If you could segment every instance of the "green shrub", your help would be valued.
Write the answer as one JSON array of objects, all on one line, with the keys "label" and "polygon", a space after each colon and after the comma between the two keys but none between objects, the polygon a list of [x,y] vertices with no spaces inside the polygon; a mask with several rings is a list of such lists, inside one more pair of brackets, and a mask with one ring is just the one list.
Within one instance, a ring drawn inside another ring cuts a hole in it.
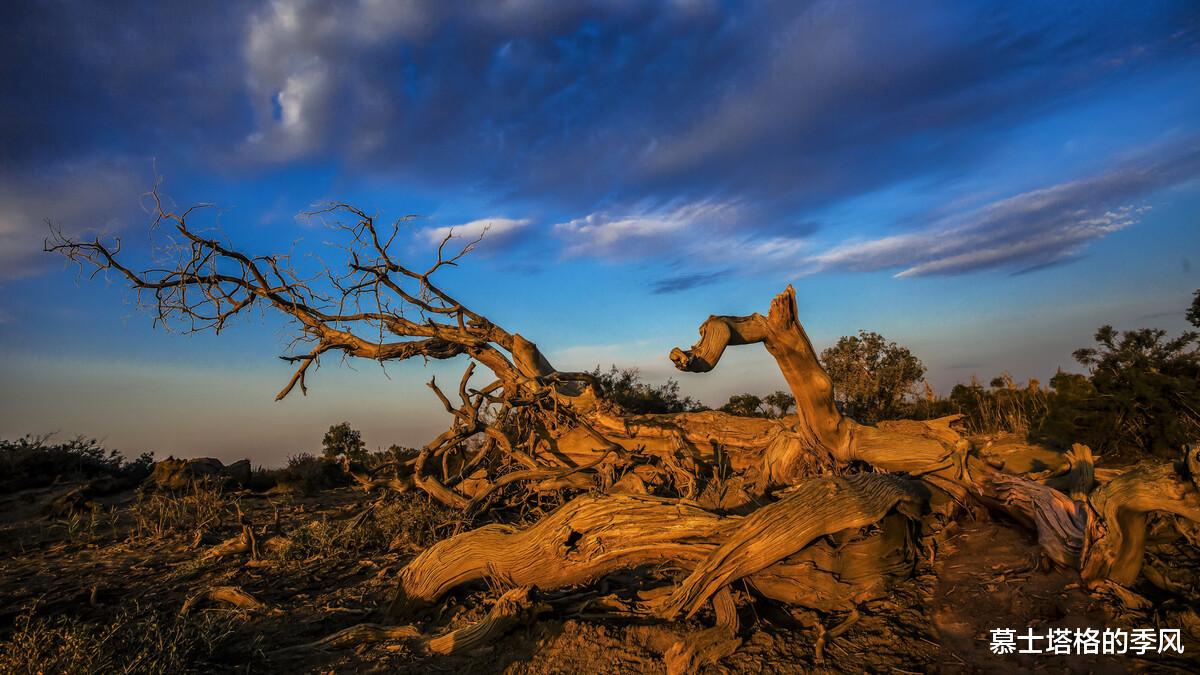
[{"label": "green shrub", "polygon": [[1120,332],[1103,325],[1094,336],[1098,346],[1076,350],[1074,357],[1090,369],[1090,377],[1057,375],[1049,413],[1041,431],[1045,438],[1063,443],[1070,439],[1090,445],[1097,452],[1153,453],[1165,456],[1176,456],[1184,446],[1200,442],[1200,333],[1188,331],[1175,338],[1167,339],[1165,330],[1147,329]]}]

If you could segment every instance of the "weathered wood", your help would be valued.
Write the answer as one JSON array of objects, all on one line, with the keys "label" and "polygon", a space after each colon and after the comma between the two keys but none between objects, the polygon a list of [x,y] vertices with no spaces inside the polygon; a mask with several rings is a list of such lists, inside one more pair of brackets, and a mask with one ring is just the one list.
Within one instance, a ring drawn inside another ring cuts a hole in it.
[{"label": "weathered wood", "polygon": [[[767,589],[781,587],[777,578],[802,569],[798,564],[770,568],[798,552],[818,536],[859,528],[882,519],[894,507],[903,503],[917,505],[925,498],[919,483],[884,474],[857,474],[852,476],[809,479],[787,496],[745,518],[718,515],[683,501],[636,495],[587,495],[578,497],[523,531],[504,525],[488,525],[439,542],[412,561],[400,574],[400,588],[392,607],[397,614],[438,599],[455,586],[491,577],[517,584],[551,589],[588,583],[617,571],[654,563],[694,571],[660,611],[668,617],[685,610],[691,615],[714,593],[732,581],[771,568],[761,585]],[[792,589],[790,597],[799,600],[803,596]]]},{"label": "weathered wood", "polygon": [[759,509],[745,519],[676,589],[663,605],[660,615],[671,619],[682,613],[692,617],[716,591],[732,582],[760,571],[798,552],[821,535],[857,528],[877,522],[899,504],[920,505],[928,496],[914,481],[885,474],[856,474],[843,477],[824,477],[806,480],[782,499]]},{"label": "weathered wood", "polygon": [[1084,559],[1081,574],[1090,585],[1107,579],[1123,585],[1131,585],[1140,573],[1144,556],[1147,514],[1155,511],[1176,514],[1194,522],[1200,522],[1200,491],[1193,482],[1179,473],[1173,464],[1162,462],[1146,462],[1098,488],[1088,497],[1093,516],[1086,534]]}]

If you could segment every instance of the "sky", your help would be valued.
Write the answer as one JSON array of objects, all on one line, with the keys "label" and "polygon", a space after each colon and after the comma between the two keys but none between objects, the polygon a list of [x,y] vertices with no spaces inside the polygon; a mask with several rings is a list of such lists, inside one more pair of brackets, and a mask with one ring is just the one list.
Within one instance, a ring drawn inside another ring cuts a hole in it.
[{"label": "sky", "polygon": [[49,223],[72,235],[119,237],[130,264],[154,264],[144,193],[158,181],[173,205],[215,204],[198,223],[250,254],[298,251],[320,260],[337,255],[337,233],[304,213],[331,201],[351,202],[385,222],[416,213],[397,246],[415,267],[428,265],[441,235],[487,233],[477,251],[441,281],[475,310],[537,342],[557,368],[637,367],[650,382],[677,378],[684,392],[714,406],[739,391],[766,393],[784,386],[769,356],[759,346],[732,350],[712,374],[676,374],[666,356],[672,347],[690,345],[707,315],[764,312],[771,297],[789,283],[796,287],[801,318],[818,349],[865,328],[907,346],[921,359],[937,392],[975,376],[1049,379],[1104,324],[1181,331],[1192,291],[1200,287],[1200,10],[1195,2],[789,2],[501,0],[487,3],[383,0],[117,3],[54,0],[0,6],[0,435],[91,436],[128,453],[241,458],[272,466],[317,448],[328,425],[348,420],[372,447],[422,444],[449,423],[424,381],[456,381],[464,361],[379,364],[327,358],[309,379],[309,395],[273,401],[292,369],[280,360],[295,330],[268,313],[245,316],[219,335],[164,330],[118,280],[84,275],[42,249]]}]

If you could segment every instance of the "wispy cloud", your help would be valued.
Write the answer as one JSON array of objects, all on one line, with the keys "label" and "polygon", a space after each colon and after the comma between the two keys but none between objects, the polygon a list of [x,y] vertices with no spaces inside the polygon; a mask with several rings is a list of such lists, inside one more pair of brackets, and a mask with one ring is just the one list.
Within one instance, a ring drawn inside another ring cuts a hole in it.
[{"label": "wispy cloud", "polygon": [[[935,3],[903,8],[885,3],[754,3],[722,8],[719,3],[565,2],[534,0],[467,5],[421,0],[408,2],[271,0],[244,18],[243,84],[255,114],[246,146],[252,158],[267,162],[333,155],[356,167],[395,169],[413,180],[452,182],[535,198],[553,197],[584,214],[604,204],[730,190],[748,199],[798,203],[834,199],[911,176],[915,165],[958,165],[986,151],[989,133],[1032,118],[1121,67],[1127,70],[1170,58],[1192,45],[1197,19],[1184,10],[1024,11],[1018,6],[978,10],[967,4]],[[912,143],[920,134],[934,134],[950,142]]]},{"label": "wispy cloud", "polygon": [[652,284],[651,291],[655,294],[667,294],[679,292],[719,282],[731,276],[727,269],[714,272],[703,272],[684,274],[662,278]]},{"label": "wispy cloud", "polygon": [[741,211],[736,204],[721,201],[704,200],[692,202],[671,204],[658,208],[636,207],[625,213],[599,212],[554,225],[554,231],[563,242],[566,256],[592,256],[625,259],[644,257],[660,253],[666,248],[686,249],[690,242],[701,242],[707,234],[726,228],[738,220]]},{"label": "wispy cloud", "polygon": [[111,232],[126,225],[130,216],[139,213],[138,196],[145,190],[146,184],[140,184],[134,171],[123,164],[91,161],[59,164],[44,170],[39,176],[15,176],[0,174],[0,280],[27,275],[53,260],[43,252],[43,241],[49,234],[48,223],[74,234],[85,230]]},{"label": "wispy cloud", "polygon": [[1169,145],[1160,146],[1105,173],[1021,193],[964,213],[943,216],[921,231],[872,239],[847,241],[805,259],[801,272],[809,274],[830,270],[872,271],[898,268],[897,277],[961,274],[984,269],[1009,268],[1016,273],[1030,272],[1076,258],[1088,243],[1136,224],[1151,206],[1139,202],[1156,190],[1200,176],[1200,140],[1194,137]]}]

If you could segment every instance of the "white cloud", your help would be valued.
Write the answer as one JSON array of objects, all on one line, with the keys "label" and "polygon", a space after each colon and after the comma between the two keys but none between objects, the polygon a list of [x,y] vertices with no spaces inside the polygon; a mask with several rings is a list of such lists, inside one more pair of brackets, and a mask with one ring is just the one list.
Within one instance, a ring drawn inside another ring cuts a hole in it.
[{"label": "white cloud", "polygon": [[531,219],[517,219],[502,217],[490,217],[476,220],[461,224],[427,229],[423,231],[424,236],[430,243],[439,244],[448,236],[472,240],[482,235],[485,239],[505,237],[526,227],[531,223]]},{"label": "white cloud", "polygon": [[1074,258],[1089,243],[1138,223],[1150,206],[1138,203],[1156,190],[1200,175],[1200,152],[1196,148],[1196,139],[1186,139],[1181,143],[1155,148],[1102,174],[1024,192],[972,210],[940,217],[922,231],[867,240],[847,241],[805,259],[800,272],[810,274],[828,270],[869,271],[900,268],[897,277],[955,274],[991,268],[1007,268],[1021,273]]},{"label": "white cloud", "polygon": [[566,256],[582,256],[589,255],[624,259],[657,253],[666,248],[681,250],[689,248],[694,242],[705,246],[707,234],[726,228],[738,220],[740,209],[735,203],[708,200],[680,204],[676,202],[659,209],[636,209],[624,214],[599,212],[554,225],[554,232],[564,240]]}]

